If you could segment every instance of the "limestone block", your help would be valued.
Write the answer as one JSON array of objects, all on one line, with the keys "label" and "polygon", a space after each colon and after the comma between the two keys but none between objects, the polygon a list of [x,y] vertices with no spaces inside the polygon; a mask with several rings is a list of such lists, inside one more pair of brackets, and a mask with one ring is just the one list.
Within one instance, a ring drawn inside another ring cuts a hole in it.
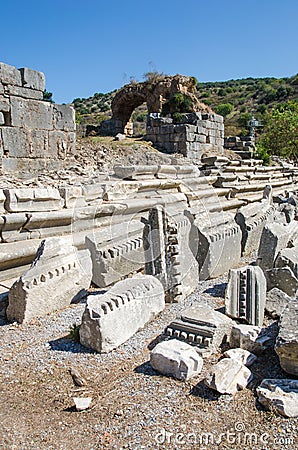
[{"label": "limestone block", "polygon": [[156,165],[136,166],[128,166],[116,165],[113,167],[115,175],[119,178],[124,179],[134,180],[150,178],[154,178],[154,177],[158,170],[158,166]]},{"label": "limestone block", "polygon": [[10,106],[9,99],[8,99],[5,97],[1,95],[0,96],[0,111],[3,112],[9,112],[10,110]]},{"label": "limestone block", "polygon": [[4,87],[0,79],[0,94],[3,94],[4,92]]},{"label": "limestone block", "polygon": [[165,341],[157,344],[150,354],[150,363],[154,370],[164,375],[173,377],[184,381],[196,376],[201,372],[203,364],[203,360],[198,354],[192,346],[183,342],[174,339],[169,341]]},{"label": "limestone block", "polygon": [[48,158],[15,158],[6,157],[2,159],[2,166],[3,172],[8,174],[17,175],[21,179],[26,179],[33,174],[39,174],[45,170],[56,171],[61,170],[61,163],[58,159]]},{"label": "limestone block", "polygon": [[266,303],[265,308],[267,313],[274,319],[278,319],[281,315],[283,310],[291,299],[291,297],[281,290],[277,288],[272,288],[267,294]]},{"label": "limestone block", "polygon": [[74,186],[70,187],[67,187],[59,188],[59,192],[61,196],[64,200],[64,208],[70,209],[79,208],[85,206],[86,206],[86,201],[84,197],[83,196],[83,190],[81,186]]},{"label": "limestone block", "polygon": [[287,225],[281,225],[277,223],[272,223],[264,227],[262,234],[259,248],[258,253],[257,263],[264,271],[273,268],[275,260],[280,250],[287,247],[288,243],[292,237],[296,232],[297,225],[295,223]]},{"label": "limestone block", "polygon": [[284,292],[289,296],[295,296],[298,290],[298,280],[297,278],[289,267],[282,267],[280,268],[274,268],[265,272],[267,280],[267,289],[270,290],[274,288],[278,288]]},{"label": "limestone block", "polygon": [[160,280],[164,287],[167,302],[176,302],[184,298],[194,291],[197,286],[198,280],[198,269],[197,264],[190,246],[189,238],[191,225],[187,217],[182,214],[175,214],[171,215],[167,214],[165,208],[159,206],[150,210],[149,217],[144,230],[145,268],[145,273],[156,276]]},{"label": "limestone block", "polygon": [[214,225],[211,215],[207,222],[202,222],[200,213],[194,220],[192,228],[197,240],[196,258],[198,262],[200,271],[200,280],[217,277],[239,263],[241,255],[241,242],[242,236],[240,227],[237,225],[232,216],[226,213],[221,213],[218,217],[219,221]]},{"label": "limestone block", "polygon": [[62,105],[54,104],[53,107],[53,120],[54,128],[58,130],[65,131],[75,131],[76,127],[75,122],[75,111],[73,107],[69,105]]},{"label": "limestone block", "polygon": [[53,106],[51,103],[47,102],[30,99],[26,99],[14,96],[11,96],[11,125],[17,127],[21,127],[34,129],[38,129],[49,130],[53,129]]},{"label": "limestone block", "polygon": [[4,205],[6,198],[2,189],[0,189],[0,212],[1,214],[5,212],[5,209]]},{"label": "limestone block", "polygon": [[295,246],[295,247],[283,249],[280,252],[275,262],[275,267],[279,268],[284,267],[289,267],[292,271],[296,278],[298,278],[298,246]]},{"label": "limestone block", "polygon": [[199,304],[185,310],[173,321],[168,325],[165,331],[167,335],[196,345],[199,352],[206,355],[219,351],[223,343],[229,342],[233,321],[223,314],[214,310],[207,306]]},{"label": "limestone block", "polygon": [[22,80],[22,86],[28,88],[35,90],[42,91],[46,90],[45,89],[45,75],[41,72],[28,68],[20,68],[19,70],[21,74]]},{"label": "limestone block", "polygon": [[127,279],[116,283],[106,294],[88,295],[86,307],[83,315],[80,330],[80,340],[81,344],[98,352],[103,353],[109,352],[123,343],[127,340],[147,323],[163,310],[165,306],[163,287],[159,281],[151,276],[144,275]]},{"label": "limestone block", "polygon": [[18,70],[13,66],[8,65],[2,62],[0,62],[0,80],[4,85],[7,84],[12,84],[18,86],[22,86],[21,74],[19,70]]},{"label": "limestone block", "polygon": [[279,324],[279,333],[276,341],[275,350],[279,358],[282,369],[286,372],[293,375],[298,376],[298,303],[297,299],[289,301],[282,313]]},{"label": "limestone block", "polygon": [[266,409],[274,411],[283,416],[288,417],[298,417],[298,380],[288,379],[264,379],[261,384],[256,390],[258,396],[258,400]]},{"label": "limestone block", "polygon": [[26,87],[22,87],[11,85],[6,85],[4,91],[6,95],[20,97],[28,99],[43,100],[43,92],[38,90],[34,90]]},{"label": "limestone block", "polygon": [[36,211],[47,211],[58,210],[62,208],[64,203],[59,193],[59,189],[47,187],[49,188],[32,188],[10,189],[5,189],[4,191],[5,197],[6,195],[5,207],[9,212]]},{"label": "limestone block", "polygon": [[105,192],[105,188],[103,184],[99,184],[97,183],[95,184],[85,185],[82,187],[83,193],[84,198],[87,203],[90,204],[93,202],[99,203],[97,202],[102,199]]},{"label": "limestone block", "polygon": [[49,131],[49,150],[52,156],[52,157],[64,160],[70,155],[74,152],[75,140],[75,134],[70,132],[60,131]]},{"label": "limestone block", "polygon": [[266,279],[261,268],[257,266],[246,266],[239,269],[231,269],[229,273],[229,279],[225,295],[225,301],[226,313],[229,317],[245,320],[248,324],[260,326],[263,324],[266,298]]},{"label": "limestone block", "polygon": [[7,310],[7,316],[9,321],[17,321],[20,323],[28,322],[37,317],[41,317],[51,312],[65,308],[73,301],[75,301],[85,294],[90,285],[91,279],[91,262],[89,252],[86,250],[78,253],[75,247],[65,243],[63,239],[57,238],[50,238],[43,241],[39,247],[34,261],[29,269],[14,283],[9,292],[9,304]]},{"label": "limestone block", "polygon": [[248,367],[252,365],[257,359],[257,356],[250,352],[246,350],[240,348],[236,348],[234,349],[230,349],[224,352],[224,357],[233,359]]},{"label": "limestone block", "polygon": [[271,338],[261,333],[261,328],[257,326],[252,325],[240,324],[234,324],[232,328],[230,343],[231,348],[241,348],[257,354],[262,352],[266,347],[266,345]]},{"label": "limestone block", "polygon": [[241,243],[243,255],[248,255],[259,248],[262,233],[265,225],[273,220],[274,212],[274,207],[269,204],[270,203],[265,201],[246,205],[240,208],[236,214],[235,219],[236,223],[241,227],[242,235],[242,239]]},{"label": "limestone block", "polygon": [[5,120],[4,115],[1,111],[0,114],[0,125],[4,125],[5,124]]},{"label": "limestone block", "polygon": [[6,154],[13,158],[51,158],[52,156],[49,150],[49,144],[48,131],[44,130],[32,129],[25,129],[14,127],[5,127],[2,134],[3,136],[3,142],[4,150]]},{"label": "limestone block", "polygon": [[229,394],[234,395],[240,390],[244,389],[251,380],[252,379],[252,375],[249,369],[241,363],[233,359],[226,358],[221,360],[214,366],[210,372],[206,377],[204,381],[207,386],[212,389],[222,394]]},{"label": "limestone block", "polygon": [[112,231],[111,239],[105,240],[104,237],[105,231],[94,232],[86,236],[86,247],[90,251],[92,262],[92,281],[99,287],[105,287],[120,280],[124,277],[143,268],[145,263],[144,259],[143,236],[143,224],[140,222],[133,221],[126,225],[122,224],[120,231],[119,226],[111,226],[119,231],[117,238]]}]

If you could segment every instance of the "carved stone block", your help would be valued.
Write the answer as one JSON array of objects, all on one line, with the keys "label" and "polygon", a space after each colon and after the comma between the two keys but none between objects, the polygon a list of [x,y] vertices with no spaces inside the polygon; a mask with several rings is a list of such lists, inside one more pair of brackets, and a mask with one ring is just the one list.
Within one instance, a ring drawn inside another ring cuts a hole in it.
[{"label": "carved stone block", "polygon": [[61,197],[58,189],[49,187],[47,188],[30,188],[12,189],[8,189],[4,190],[5,196],[6,196],[5,207],[8,211],[13,212],[47,211],[57,210],[62,209],[64,201]]},{"label": "carved stone block", "polygon": [[289,302],[283,311],[280,319],[279,326],[279,333],[276,341],[275,350],[280,360],[280,364],[284,371],[290,374],[298,376],[298,303],[297,299]]}]

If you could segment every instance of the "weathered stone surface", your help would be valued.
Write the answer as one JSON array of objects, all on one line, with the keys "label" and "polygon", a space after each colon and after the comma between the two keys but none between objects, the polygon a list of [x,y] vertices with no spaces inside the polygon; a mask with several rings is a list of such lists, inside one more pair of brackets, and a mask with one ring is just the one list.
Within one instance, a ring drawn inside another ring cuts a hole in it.
[{"label": "weathered stone surface", "polygon": [[90,406],[92,399],[91,397],[75,397],[73,398],[75,405],[77,411],[82,411],[88,409]]},{"label": "weathered stone surface", "polygon": [[248,324],[261,326],[263,324],[264,316],[264,311],[266,299],[266,279],[261,268],[257,266],[246,266],[239,269],[231,269],[229,273],[229,279],[225,296],[225,300],[226,314],[231,317],[245,320]]},{"label": "weathered stone surface", "polygon": [[61,196],[64,200],[64,208],[72,209],[73,208],[77,208],[81,207],[86,206],[86,201],[84,197],[83,196],[83,190],[81,186],[73,186],[71,187],[67,187],[59,188],[59,192]]},{"label": "weathered stone surface", "polygon": [[241,244],[242,248],[242,255],[249,255],[252,251],[258,250],[263,229],[265,225],[269,222],[273,220],[274,211],[274,207],[267,201],[263,201],[256,204],[249,204],[240,208],[236,214],[235,219],[236,223],[241,227],[242,233],[242,240]]},{"label": "weathered stone surface", "polygon": [[298,280],[292,271],[289,267],[283,267],[279,268],[274,268],[265,272],[267,280],[267,289],[270,290],[274,288],[278,288],[290,296],[295,296],[298,290]]},{"label": "weathered stone surface", "polygon": [[8,65],[2,62],[0,62],[0,80],[4,85],[8,84],[12,84],[18,86],[22,86],[21,74],[19,70],[18,70],[13,66]]},{"label": "weathered stone surface", "polygon": [[258,401],[267,409],[272,410],[278,413],[283,416],[288,417],[298,417],[298,380],[288,379],[264,379],[261,384],[256,390],[258,397]]},{"label": "weathered stone surface", "polygon": [[234,324],[232,328],[231,335],[230,344],[231,348],[240,348],[257,354],[262,352],[266,348],[266,344],[270,339],[269,337],[261,333],[261,327],[256,326],[252,325],[240,324]]},{"label": "weathered stone surface", "polygon": [[0,189],[0,213],[2,214],[5,210],[4,204],[6,199],[6,198],[2,189]]},{"label": "weathered stone surface", "polygon": [[287,247],[289,242],[297,233],[297,224],[293,222],[293,223],[286,225],[281,225],[277,223],[273,223],[265,226],[262,233],[260,244],[258,252],[257,264],[265,271],[273,268],[275,260],[279,252],[283,249]]},{"label": "weathered stone surface", "polygon": [[135,166],[131,166],[115,165],[114,168],[115,175],[120,178],[123,179],[137,180],[140,179],[153,178],[155,174],[156,174],[158,170],[158,166],[157,165]]},{"label": "weathered stone surface", "polygon": [[165,331],[167,335],[196,345],[198,350],[203,354],[208,354],[219,351],[222,344],[224,344],[230,340],[231,329],[233,325],[233,321],[223,314],[214,310],[207,306],[198,304],[189,308],[181,313],[175,320],[168,325]]},{"label": "weathered stone surface", "polygon": [[32,188],[10,189],[4,190],[5,196],[6,196],[5,207],[8,211],[12,212],[33,211],[49,211],[58,210],[62,208],[64,203],[61,197],[58,189],[52,188]]},{"label": "weathered stone surface", "polygon": [[86,308],[82,320],[82,324],[80,328],[80,341],[82,345],[102,353],[108,352],[119,346],[128,339],[156,315],[163,310],[165,305],[163,288],[160,282],[155,278],[151,276],[140,276],[117,282],[106,294],[88,295]]},{"label": "weathered stone surface", "polygon": [[222,394],[231,394],[233,395],[239,391],[245,388],[251,379],[252,375],[249,369],[241,363],[233,359],[226,358],[221,360],[214,366],[210,372],[206,377],[204,381],[207,386],[212,389]]},{"label": "weathered stone surface", "polygon": [[278,256],[276,259],[275,263],[275,267],[279,268],[284,267],[289,267],[292,271],[296,278],[298,278],[298,246],[295,246],[295,247],[283,249],[279,252]]},{"label": "weathered stone surface", "polygon": [[43,92],[38,90],[34,90],[26,87],[22,87],[11,85],[6,85],[5,88],[5,94],[11,96],[13,96],[22,97],[26,99],[43,100]]},{"label": "weathered stone surface", "polygon": [[166,213],[165,208],[159,207],[151,209],[144,231],[144,243],[146,263],[145,266],[145,272],[150,275],[154,275],[160,280],[164,287],[167,302],[176,302],[181,300],[194,291],[197,286],[198,280],[198,266],[190,247],[190,233],[191,225],[187,217],[182,214],[176,214],[170,215]]},{"label": "weathered stone surface", "polygon": [[20,68],[19,70],[21,74],[23,87],[26,87],[34,90],[43,91],[45,90],[45,75],[41,72],[28,68]]},{"label": "weathered stone surface", "polygon": [[73,107],[69,105],[62,105],[54,104],[53,107],[53,124],[55,129],[63,131],[71,131],[69,132],[75,131],[76,127],[75,126],[75,111]]},{"label": "weathered stone surface", "polygon": [[226,351],[225,351],[223,355],[227,358],[230,358],[236,360],[242,364],[248,367],[252,365],[257,359],[257,356],[250,352],[241,348],[236,348],[234,349],[230,349]]},{"label": "weathered stone surface", "polygon": [[[92,233],[86,237],[86,247],[90,251],[92,262],[92,281],[99,287],[105,287],[120,280],[124,277],[144,267],[143,228],[142,222],[132,221],[126,224],[111,226],[111,233],[108,237],[106,230]],[[118,232],[116,236],[116,229]]]},{"label": "weathered stone surface", "polygon": [[53,130],[53,105],[48,102],[42,102],[37,100],[29,99],[25,99],[18,97],[13,97],[13,95],[10,99],[11,107],[11,125],[17,127],[27,127],[33,129]]},{"label": "weathered stone surface", "polygon": [[278,355],[282,369],[289,374],[298,375],[298,299],[289,301],[282,313],[279,324],[279,333],[276,341],[275,350]]},{"label": "weathered stone surface", "polygon": [[49,145],[49,138],[48,131],[44,130],[30,129],[25,129],[14,127],[5,127],[2,129],[3,143],[3,147],[6,155],[15,158],[52,158],[57,155],[52,154]]},{"label": "weathered stone surface", "polygon": [[164,375],[170,376],[185,381],[199,374],[201,371],[203,365],[203,361],[193,347],[188,344],[175,339],[174,340],[166,341],[160,343],[151,351],[150,358],[150,363],[153,369]]},{"label": "weathered stone surface", "polygon": [[26,272],[14,283],[9,292],[9,304],[7,310],[7,319],[13,321],[17,321],[21,323],[28,322],[36,317],[40,317],[57,310],[63,309],[86,293],[91,281],[91,261],[89,253],[87,250],[78,253],[76,249],[72,246],[64,243],[63,239],[57,238],[49,238],[42,242],[37,252],[36,257],[28,271]]},{"label": "weathered stone surface", "polygon": [[291,297],[281,290],[277,288],[272,288],[267,294],[266,303],[265,308],[267,313],[274,319],[278,319],[281,315],[283,310],[291,299]]}]

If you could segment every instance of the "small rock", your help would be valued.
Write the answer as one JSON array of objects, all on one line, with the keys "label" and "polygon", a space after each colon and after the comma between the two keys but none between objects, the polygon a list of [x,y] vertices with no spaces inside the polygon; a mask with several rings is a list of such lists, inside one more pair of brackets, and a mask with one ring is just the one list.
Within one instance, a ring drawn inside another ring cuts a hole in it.
[{"label": "small rock", "polygon": [[206,377],[204,381],[207,386],[212,389],[222,394],[230,394],[234,395],[237,391],[245,388],[252,377],[252,375],[249,369],[241,363],[234,359],[225,358],[221,360],[213,367],[211,371]]},{"label": "small rock", "polygon": [[298,417],[298,380],[286,379],[264,379],[261,384],[256,390],[258,397],[259,402],[267,409],[272,409],[278,413],[284,416],[289,417]]},{"label": "small rock", "polygon": [[90,406],[92,399],[91,397],[79,398],[81,397],[75,397],[73,398],[76,408],[77,411],[82,411],[88,409]]},{"label": "small rock", "polygon": [[250,352],[246,350],[239,348],[235,348],[237,349],[231,349],[226,351],[223,355],[228,358],[235,360],[248,367],[252,365],[257,359],[257,356]]},{"label": "small rock", "polygon": [[170,376],[185,381],[197,375],[202,371],[203,361],[194,348],[188,344],[175,339],[172,340],[161,342],[153,349],[150,355],[150,362],[153,369],[165,375]]},{"label": "small rock", "polygon": [[114,140],[117,141],[121,141],[126,139],[126,135],[119,133],[115,136]]}]

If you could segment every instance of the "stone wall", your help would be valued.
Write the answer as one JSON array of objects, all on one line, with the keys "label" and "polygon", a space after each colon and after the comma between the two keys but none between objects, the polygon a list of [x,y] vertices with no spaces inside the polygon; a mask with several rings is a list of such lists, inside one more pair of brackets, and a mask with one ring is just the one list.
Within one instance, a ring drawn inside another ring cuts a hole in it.
[{"label": "stone wall", "polygon": [[223,117],[212,113],[204,113],[196,112],[180,115],[183,123],[175,124],[172,118],[163,118],[153,114],[149,115],[147,123],[146,136],[160,151],[168,153],[180,153],[187,157],[200,162],[202,154],[208,151],[222,152],[224,141],[224,130]]},{"label": "stone wall", "polygon": [[37,172],[44,168],[55,169],[61,167],[61,162],[73,153],[75,145],[75,120],[74,109],[67,105],[58,105],[43,100],[43,92],[45,88],[45,77],[43,73],[27,68],[18,69],[0,62],[0,149],[1,167],[4,173],[9,172]]}]

